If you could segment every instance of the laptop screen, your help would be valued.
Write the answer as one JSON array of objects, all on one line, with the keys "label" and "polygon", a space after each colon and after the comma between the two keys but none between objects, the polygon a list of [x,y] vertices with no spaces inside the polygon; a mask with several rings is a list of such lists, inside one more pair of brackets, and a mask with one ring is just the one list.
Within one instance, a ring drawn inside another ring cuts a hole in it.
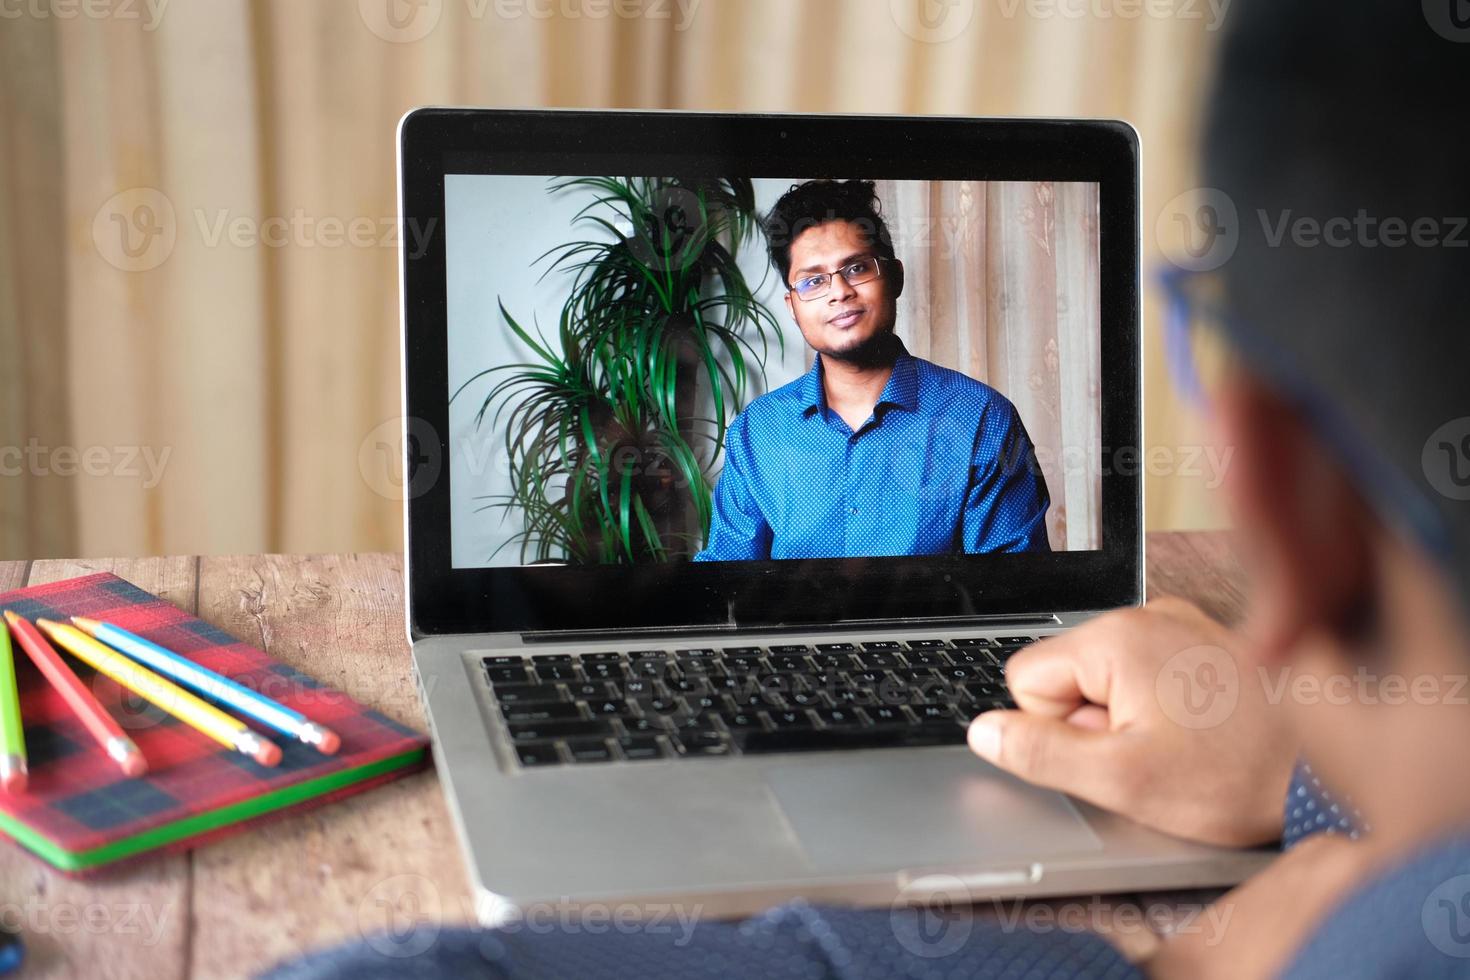
[{"label": "laptop screen", "polygon": [[452,172],[444,174],[450,552],[454,569],[546,564],[609,565],[1092,551],[1102,548],[1099,183],[1089,181],[555,176]]}]

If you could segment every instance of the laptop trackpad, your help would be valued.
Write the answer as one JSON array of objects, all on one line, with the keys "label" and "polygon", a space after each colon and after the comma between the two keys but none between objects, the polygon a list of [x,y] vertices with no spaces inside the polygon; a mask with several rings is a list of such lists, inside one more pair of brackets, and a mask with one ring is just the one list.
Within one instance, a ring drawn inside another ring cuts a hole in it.
[{"label": "laptop trackpad", "polygon": [[881,763],[876,757],[775,767],[767,772],[769,784],[817,872],[875,872],[938,867],[1007,865],[1101,850],[1102,844],[1066,796],[1024,784],[962,750],[885,752]]}]

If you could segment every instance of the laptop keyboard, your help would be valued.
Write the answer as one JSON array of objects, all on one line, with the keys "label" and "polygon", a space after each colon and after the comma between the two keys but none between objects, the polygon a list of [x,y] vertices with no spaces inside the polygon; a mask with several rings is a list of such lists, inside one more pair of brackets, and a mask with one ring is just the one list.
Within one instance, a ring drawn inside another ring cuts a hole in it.
[{"label": "laptop keyboard", "polygon": [[1009,636],[994,638],[922,639],[732,647],[483,657],[483,669],[520,764],[525,767],[794,752],[962,744],[970,719],[986,710],[1014,707],[1003,678],[1007,659],[1036,637]]}]

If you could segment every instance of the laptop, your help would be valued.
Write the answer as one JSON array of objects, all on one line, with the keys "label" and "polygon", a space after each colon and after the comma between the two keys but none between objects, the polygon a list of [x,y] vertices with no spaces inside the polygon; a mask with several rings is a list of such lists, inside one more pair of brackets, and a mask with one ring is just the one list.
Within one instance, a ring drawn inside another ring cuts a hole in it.
[{"label": "laptop", "polygon": [[486,924],[545,907],[679,908],[710,916],[739,916],[789,898],[862,905],[1231,885],[1261,865],[1264,854],[1188,844],[1001,773],[967,751],[964,727],[976,713],[1009,706],[1005,662],[1026,645],[1143,598],[1139,190],[1137,133],[1119,121],[424,108],[401,119],[399,141],[407,614],[415,674],[431,726],[437,767]]}]

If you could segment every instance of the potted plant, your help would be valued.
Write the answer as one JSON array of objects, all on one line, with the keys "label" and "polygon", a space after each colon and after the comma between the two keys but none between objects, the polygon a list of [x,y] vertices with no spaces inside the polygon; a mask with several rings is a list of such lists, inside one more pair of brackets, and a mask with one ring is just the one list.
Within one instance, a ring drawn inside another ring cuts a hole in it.
[{"label": "potted plant", "polygon": [[573,222],[596,233],[550,250],[536,259],[570,280],[554,343],[527,328],[501,303],[500,313],[508,327],[528,347],[533,359],[481,370],[455,392],[455,398],[480,377],[498,376],[476,412],[476,423],[502,433],[509,460],[510,494],[477,498],[520,517],[524,525],[506,544],[519,542],[522,561],[562,561],[572,563],[641,563],[687,557],[702,547],[710,522],[712,475],[729,421],[743,408],[755,380],[763,386],[770,341],[784,344],[778,321],[755,297],[734,256],[759,230],[751,180],[731,178],[556,178],[548,193],[591,192],[592,199]]}]

